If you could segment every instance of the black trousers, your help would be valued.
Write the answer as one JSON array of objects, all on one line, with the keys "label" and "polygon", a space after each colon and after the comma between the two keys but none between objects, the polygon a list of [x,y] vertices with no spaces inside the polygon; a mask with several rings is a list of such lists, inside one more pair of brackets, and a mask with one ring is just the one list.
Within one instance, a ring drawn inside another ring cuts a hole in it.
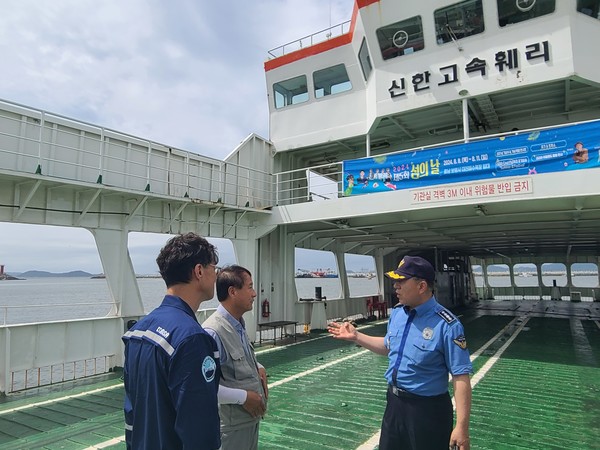
[{"label": "black trousers", "polygon": [[453,409],[449,393],[432,397],[424,397],[402,392],[395,395],[389,387],[387,394],[387,404],[383,419],[379,444],[379,450],[448,450],[453,423]]}]

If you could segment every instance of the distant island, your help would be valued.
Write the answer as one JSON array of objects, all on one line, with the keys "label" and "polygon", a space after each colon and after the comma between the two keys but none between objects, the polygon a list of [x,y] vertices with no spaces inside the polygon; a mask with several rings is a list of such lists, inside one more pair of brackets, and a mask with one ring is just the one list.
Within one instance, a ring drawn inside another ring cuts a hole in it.
[{"label": "distant island", "polygon": [[[105,274],[93,274],[80,270],[60,273],[56,273],[45,271],[32,270],[21,273],[12,273],[10,274],[6,273],[0,274],[0,281],[7,280],[20,280],[32,278],[81,278],[102,279],[106,278]],[[136,278],[161,278],[161,274],[136,274]]]},{"label": "distant island", "polygon": [[91,277],[93,274],[86,272],[78,270],[79,271],[72,271],[64,273],[54,273],[43,271],[32,270],[20,274],[17,276],[24,278],[40,278],[63,277],[61,278],[70,277],[68,278],[77,277]]}]

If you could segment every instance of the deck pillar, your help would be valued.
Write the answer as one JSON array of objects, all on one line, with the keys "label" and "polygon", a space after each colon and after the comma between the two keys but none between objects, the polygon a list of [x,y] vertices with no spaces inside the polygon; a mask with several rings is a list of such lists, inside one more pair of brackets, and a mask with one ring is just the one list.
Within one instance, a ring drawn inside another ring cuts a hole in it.
[{"label": "deck pillar", "polygon": [[255,230],[251,229],[249,231],[250,235],[245,239],[232,239],[231,241],[234,248],[237,260],[239,264],[247,269],[251,272],[255,290],[257,294],[252,311],[245,313],[244,317],[247,333],[253,342],[257,331],[257,319],[260,314],[260,307],[262,300],[261,293],[259,288],[258,260],[258,242],[255,236]]},{"label": "deck pillar", "polygon": [[144,314],[144,308],[128,250],[128,232],[124,230],[90,229],[95,239],[104,272],[112,298],[115,304],[114,308],[117,315],[124,318],[132,318],[136,319]]}]

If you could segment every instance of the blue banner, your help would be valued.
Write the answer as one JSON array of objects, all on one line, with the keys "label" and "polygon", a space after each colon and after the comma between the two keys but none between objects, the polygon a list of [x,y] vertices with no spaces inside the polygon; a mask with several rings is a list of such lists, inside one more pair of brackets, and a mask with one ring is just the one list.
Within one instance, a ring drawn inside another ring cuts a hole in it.
[{"label": "blue banner", "polygon": [[345,196],[412,188],[417,188],[433,185],[494,178],[529,175],[600,167],[600,120],[587,123],[555,128],[547,130],[482,140],[473,142],[433,148],[419,151],[399,153],[347,161],[343,161],[343,191]]}]

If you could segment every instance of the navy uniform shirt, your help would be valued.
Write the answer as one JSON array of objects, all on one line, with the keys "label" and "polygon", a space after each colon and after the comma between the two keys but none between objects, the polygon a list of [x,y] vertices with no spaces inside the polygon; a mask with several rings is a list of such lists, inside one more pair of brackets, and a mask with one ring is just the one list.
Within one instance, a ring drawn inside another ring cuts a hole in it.
[{"label": "navy uniform shirt", "polygon": [[396,385],[409,392],[423,396],[434,396],[448,392],[448,373],[454,375],[469,374],[473,371],[469,353],[467,349],[463,326],[455,316],[441,305],[433,298],[411,310],[399,305],[393,308],[385,338],[385,345],[389,350],[389,366],[385,374],[388,383],[393,385],[393,371],[397,368]]},{"label": "navy uniform shirt", "polygon": [[220,448],[220,433],[217,394],[220,369],[216,344],[198,323],[192,309],[179,297],[167,295],[160,306],[138,322],[123,336],[125,347],[125,361],[124,365],[126,441],[128,449],[169,449],[212,450]]}]

